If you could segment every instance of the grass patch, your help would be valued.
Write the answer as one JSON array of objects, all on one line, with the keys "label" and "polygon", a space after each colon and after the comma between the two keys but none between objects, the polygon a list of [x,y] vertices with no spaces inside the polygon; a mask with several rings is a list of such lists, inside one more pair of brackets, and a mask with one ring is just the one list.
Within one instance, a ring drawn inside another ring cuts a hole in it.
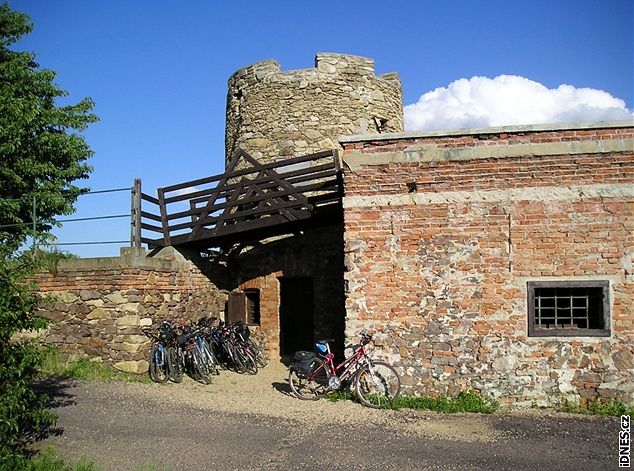
[{"label": "grass patch", "polygon": [[456,397],[451,397],[443,395],[435,397],[421,396],[399,396],[390,404],[389,408],[397,410],[402,408],[431,410],[439,412],[448,413],[468,412],[477,413],[485,413],[489,414],[497,411],[499,407],[499,403],[494,400],[482,397],[472,390],[461,391]]},{"label": "grass patch", "polygon": [[[103,468],[94,463],[92,459],[85,457],[80,458],[76,463],[71,464],[62,456],[57,453],[54,447],[49,446],[19,467],[23,471],[102,471]],[[144,463],[134,468],[134,471],[170,471],[170,468],[152,463]],[[4,471],[1,465],[0,470]]]},{"label": "grass patch", "polygon": [[87,458],[81,458],[73,465],[69,464],[64,458],[58,455],[53,447],[47,447],[27,463],[25,464],[24,471],[99,471],[102,469],[95,465],[92,461]]},{"label": "grass patch", "polygon": [[65,357],[56,346],[49,347],[43,360],[40,366],[40,371],[43,375],[88,380],[137,382],[149,383],[151,379],[146,375],[141,375],[124,372],[104,363],[83,358],[75,359]]},{"label": "grass patch", "polygon": [[326,395],[327,399],[333,402],[348,400],[353,400],[355,399],[355,395],[350,391],[338,390],[330,392]]},{"label": "grass patch", "polygon": [[[446,413],[470,412],[475,413],[492,413],[497,411],[499,407],[499,403],[494,400],[482,397],[474,391],[468,390],[462,392],[455,397],[443,396],[434,397],[422,396],[400,396],[383,408],[395,410],[404,409],[416,409],[429,410]],[[335,391],[330,393],[326,396],[330,401],[351,400],[355,400],[354,394],[349,391]]]},{"label": "grass patch", "polygon": [[562,412],[608,416],[634,415],[634,406],[627,406],[620,401],[613,399],[594,399],[584,404],[580,404],[568,401],[569,400],[562,400],[556,409]]}]

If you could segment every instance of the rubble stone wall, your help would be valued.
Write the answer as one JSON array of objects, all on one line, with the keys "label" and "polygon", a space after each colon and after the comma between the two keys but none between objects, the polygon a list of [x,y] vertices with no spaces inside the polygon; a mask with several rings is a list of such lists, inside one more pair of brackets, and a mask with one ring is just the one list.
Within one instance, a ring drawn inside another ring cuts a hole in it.
[{"label": "rubble stone wall", "polygon": [[[345,195],[344,200],[347,336],[353,337],[360,328],[369,327],[376,331],[379,353],[400,367],[406,392],[453,395],[469,387],[507,403],[544,405],[564,399],[582,401],[599,397],[634,403],[634,131],[631,122],[565,127],[526,127],[343,139]],[[528,337],[527,280],[607,280],[610,287],[610,335],[606,337]]]},{"label": "rubble stone wall", "polygon": [[238,70],[229,78],[227,99],[225,140],[227,164],[239,147],[243,148],[262,163],[339,148],[338,140],[339,135],[403,131],[403,113],[401,84],[397,74],[393,73],[375,76],[373,59],[343,54],[321,53],[316,55],[315,68],[286,71],[280,71],[280,65],[274,60],[263,61]]},{"label": "rubble stone wall", "polygon": [[53,322],[42,338],[59,346],[65,354],[86,356],[107,362],[122,370],[138,373],[147,371],[148,364],[147,360],[150,342],[141,330],[145,327],[156,326],[163,320],[185,319],[194,320],[204,316],[223,317],[226,294],[211,281],[209,273],[203,273],[200,268],[171,248],[166,248],[157,257],[149,258],[145,252],[123,248],[121,257],[64,260],[51,272],[39,273],[36,278],[40,294],[45,296],[38,313]]}]

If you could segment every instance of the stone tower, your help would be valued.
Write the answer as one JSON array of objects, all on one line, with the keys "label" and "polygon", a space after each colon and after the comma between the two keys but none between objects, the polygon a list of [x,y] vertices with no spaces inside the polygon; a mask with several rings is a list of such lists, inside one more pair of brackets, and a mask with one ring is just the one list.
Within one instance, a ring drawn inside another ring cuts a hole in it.
[{"label": "stone tower", "polygon": [[397,73],[391,73],[375,76],[373,59],[356,56],[318,52],[315,59],[315,68],[287,71],[281,71],[279,63],[274,60],[268,60],[254,64],[239,70],[232,75],[228,83],[225,144],[227,163],[237,148],[242,147],[264,164],[283,158],[308,154],[320,151],[338,148],[338,136],[345,135],[403,131],[403,112],[401,83]]}]

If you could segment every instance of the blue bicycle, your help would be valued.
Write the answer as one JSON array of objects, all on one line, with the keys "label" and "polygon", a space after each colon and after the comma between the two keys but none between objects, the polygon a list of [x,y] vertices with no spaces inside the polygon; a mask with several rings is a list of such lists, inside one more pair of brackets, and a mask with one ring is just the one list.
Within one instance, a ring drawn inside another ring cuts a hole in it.
[{"label": "blue bicycle", "polygon": [[144,334],[149,337],[152,341],[149,357],[149,375],[152,381],[159,383],[165,383],[169,378],[167,347],[160,337],[160,336],[147,329],[143,329]]}]

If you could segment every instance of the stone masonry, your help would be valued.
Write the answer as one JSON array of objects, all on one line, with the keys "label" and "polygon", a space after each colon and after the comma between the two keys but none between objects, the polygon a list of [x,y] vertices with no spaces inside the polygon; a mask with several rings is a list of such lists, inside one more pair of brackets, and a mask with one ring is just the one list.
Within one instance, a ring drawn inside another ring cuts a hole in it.
[{"label": "stone masonry", "polygon": [[57,344],[65,354],[95,358],[114,365],[118,369],[139,374],[148,370],[147,360],[150,342],[141,330],[145,327],[156,326],[163,320],[187,319],[192,320],[211,315],[222,317],[227,296],[209,279],[214,277],[209,273],[204,273],[193,263],[171,248],[167,248],[151,259],[143,250],[123,249],[120,258],[73,259],[61,261],[54,271],[39,273],[36,278],[40,293],[45,296],[39,314],[54,321],[43,335],[44,340]]},{"label": "stone masonry", "polygon": [[[454,394],[469,387],[510,404],[545,404],[565,399],[583,401],[601,396],[634,404],[634,129],[631,121],[567,126],[526,126],[428,133],[411,133],[343,138],[345,195],[344,199],[347,333],[350,338],[364,326],[376,330],[381,354],[400,368],[407,393]],[[604,280],[609,282],[610,311],[610,336],[529,337],[527,330],[527,280]]]},{"label": "stone masonry", "polygon": [[[634,405],[634,127],[631,122],[527,126],[403,134],[402,91],[397,74],[375,75],[373,60],[349,55],[319,53],[314,68],[282,72],[276,60],[263,61],[237,71],[228,81],[225,164],[241,147],[262,163],[343,147],[343,217],[326,226],[235,245],[221,265],[188,253],[188,260],[169,247],[153,257],[133,250],[124,251],[119,259],[63,260],[54,272],[36,276],[41,292],[49,296],[40,313],[56,321],[44,336],[68,353],[97,357],[129,372],[147,371],[148,342],[141,329],[166,319],[222,315],[228,291],[259,290],[260,325],[253,328],[264,339],[273,358],[281,349],[282,281],[293,278],[312,280],[314,336],[337,338],[336,346],[356,340],[358,331],[366,327],[375,332],[376,353],[394,364],[402,374],[404,393],[453,395],[470,388],[508,404],[528,405],[611,397]],[[537,281],[602,282],[609,296],[609,324],[607,336],[529,336],[528,283]]]},{"label": "stone masonry", "polygon": [[393,73],[375,76],[373,59],[343,54],[318,53],[315,60],[315,68],[289,71],[280,71],[280,65],[274,60],[263,61],[238,70],[229,78],[226,114],[226,161],[230,160],[238,148],[242,147],[258,159],[261,163],[338,148],[339,135],[403,131],[402,96],[401,84],[397,74]]}]

